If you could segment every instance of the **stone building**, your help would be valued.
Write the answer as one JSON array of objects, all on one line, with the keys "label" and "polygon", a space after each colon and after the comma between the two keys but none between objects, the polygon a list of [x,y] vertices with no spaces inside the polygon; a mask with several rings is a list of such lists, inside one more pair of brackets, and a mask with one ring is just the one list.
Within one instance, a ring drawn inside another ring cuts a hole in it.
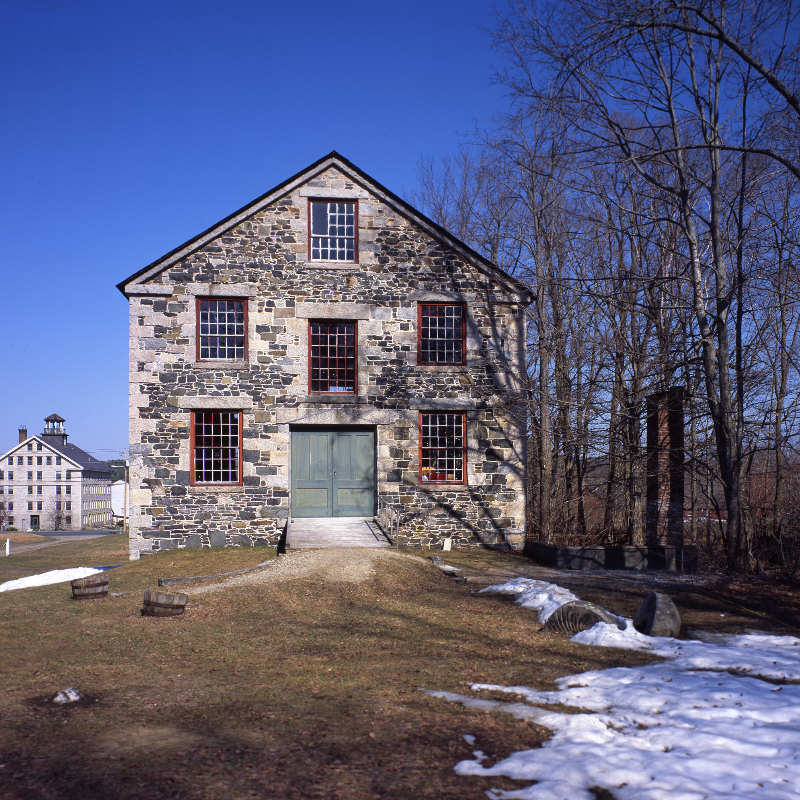
[{"label": "stone building", "polygon": [[107,526],[112,521],[111,494],[111,468],[68,441],[63,418],[54,413],[45,419],[45,428],[42,434],[29,437],[26,427],[20,427],[18,444],[0,457],[0,516],[7,527],[15,527],[20,530],[75,530]]},{"label": "stone building", "polygon": [[525,528],[525,308],[532,300],[526,287],[469,248],[338,154],[332,153],[117,285],[130,302],[130,516],[132,548],[277,544],[289,517],[373,517],[379,496],[402,510],[400,541],[411,546],[439,546],[446,536],[454,546],[521,546]]}]

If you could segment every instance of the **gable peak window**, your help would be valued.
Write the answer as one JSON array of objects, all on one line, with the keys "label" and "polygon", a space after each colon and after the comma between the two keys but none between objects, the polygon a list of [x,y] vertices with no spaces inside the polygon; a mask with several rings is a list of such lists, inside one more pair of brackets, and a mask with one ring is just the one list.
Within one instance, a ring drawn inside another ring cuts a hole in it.
[{"label": "gable peak window", "polygon": [[309,393],[356,393],[356,322],[328,321],[309,321]]},{"label": "gable peak window", "polygon": [[197,359],[201,361],[206,360],[244,361],[246,354],[247,326],[247,299],[197,298]]},{"label": "gable peak window", "polygon": [[331,261],[356,262],[357,244],[357,201],[350,201],[309,200],[309,258],[313,261]]},{"label": "gable peak window", "polygon": [[241,484],[240,454],[242,433],[241,420],[241,411],[192,411],[192,484]]},{"label": "gable peak window", "polygon": [[455,413],[420,413],[420,482],[425,483],[465,483],[465,416],[463,412]]},{"label": "gable peak window", "polygon": [[464,303],[420,303],[418,308],[419,364],[465,364],[465,338],[466,328]]}]

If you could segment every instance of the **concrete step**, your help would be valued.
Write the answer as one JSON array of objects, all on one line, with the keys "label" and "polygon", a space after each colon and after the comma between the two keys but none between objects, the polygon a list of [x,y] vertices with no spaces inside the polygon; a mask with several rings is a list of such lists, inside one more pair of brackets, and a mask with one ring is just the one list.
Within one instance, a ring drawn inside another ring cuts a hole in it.
[{"label": "concrete step", "polygon": [[287,544],[288,549],[342,548],[347,547],[391,547],[388,541],[373,518],[292,518]]}]

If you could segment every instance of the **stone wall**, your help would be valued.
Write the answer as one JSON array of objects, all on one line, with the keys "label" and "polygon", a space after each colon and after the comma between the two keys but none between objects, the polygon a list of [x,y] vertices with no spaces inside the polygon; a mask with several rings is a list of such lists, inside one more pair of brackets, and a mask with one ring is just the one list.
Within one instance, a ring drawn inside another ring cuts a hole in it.
[{"label": "stone wall", "polygon": [[[451,249],[345,173],[332,167],[245,218],[225,234],[208,240],[137,286],[130,286],[130,378],[131,534],[152,539],[155,546],[277,544],[290,507],[290,436],[293,425],[367,425],[376,431],[378,492],[402,510],[401,543],[433,547],[449,536],[455,545],[520,543],[525,526],[525,414],[518,376],[524,374],[524,299]],[[190,422],[192,409],[239,409],[243,414],[243,486],[190,486]],[[356,395],[311,395],[308,386],[308,321],[311,317],[358,321],[358,387]],[[467,485],[418,486],[420,411],[465,411],[468,431]],[[198,295],[245,298],[248,310],[248,351],[245,363],[196,363],[195,302]],[[358,200],[359,242],[358,264],[307,261],[307,198],[325,196]],[[417,307],[419,302],[464,301],[468,314],[466,365],[417,366]]]}]

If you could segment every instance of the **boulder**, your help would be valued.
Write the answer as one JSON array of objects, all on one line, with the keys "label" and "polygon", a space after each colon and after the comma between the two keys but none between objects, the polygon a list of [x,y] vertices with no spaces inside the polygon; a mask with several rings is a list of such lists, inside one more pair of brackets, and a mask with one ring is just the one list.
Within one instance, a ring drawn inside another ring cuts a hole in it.
[{"label": "boulder", "polygon": [[649,636],[670,637],[674,638],[679,635],[681,624],[681,619],[678,611],[672,600],[667,595],[656,592],[650,592],[640,607],[634,620],[634,628],[641,633]]},{"label": "boulder", "polygon": [[577,600],[565,603],[558,608],[549,616],[544,625],[544,630],[574,634],[589,629],[600,622],[614,625],[623,631],[626,625],[618,618],[606,609],[590,602]]}]

